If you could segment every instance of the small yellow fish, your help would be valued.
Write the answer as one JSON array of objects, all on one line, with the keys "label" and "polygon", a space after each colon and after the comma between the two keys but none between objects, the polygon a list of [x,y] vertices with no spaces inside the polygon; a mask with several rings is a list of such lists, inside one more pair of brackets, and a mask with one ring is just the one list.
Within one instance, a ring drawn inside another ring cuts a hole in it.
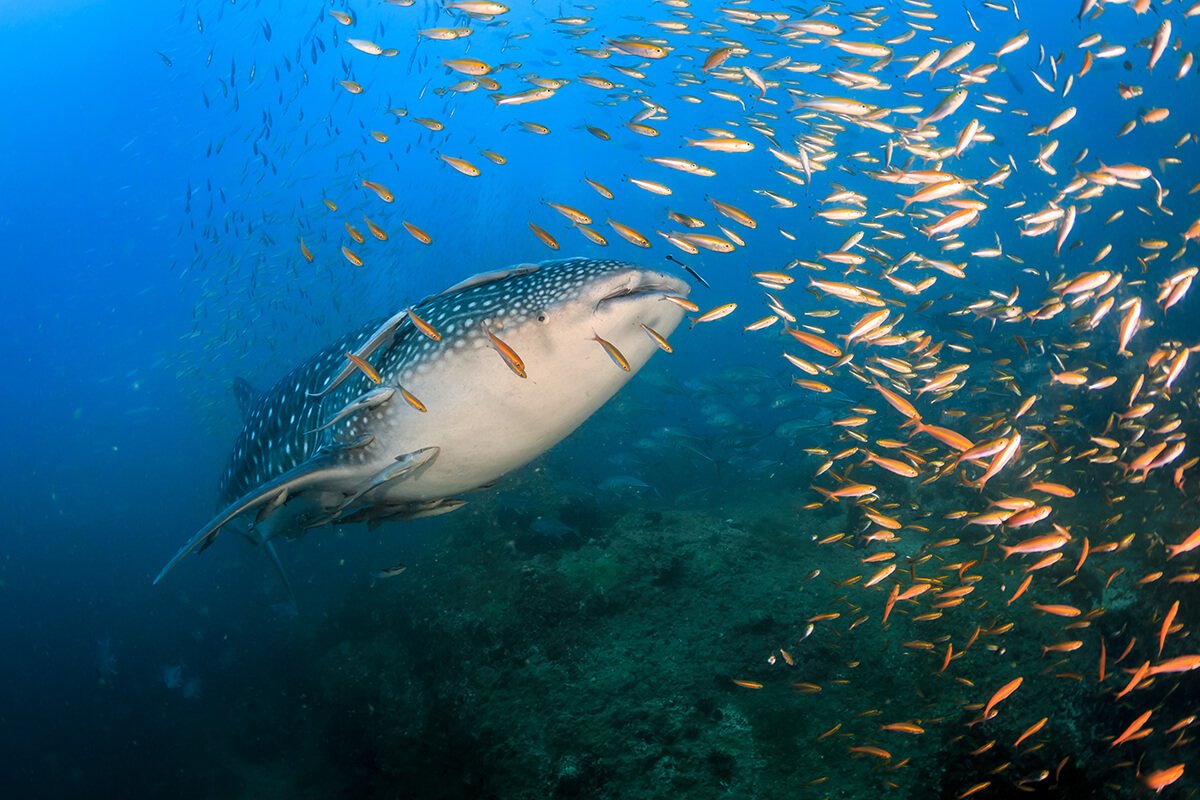
[{"label": "small yellow fish", "polygon": [[305,246],[302,236],[300,242],[300,247],[302,254],[307,261],[313,262],[314,258],[312,254],[309,249]]},{"label": "small yellow fish", "polygon": [[581,224],[577,224],[576,227],[584,236],[594,243],[601,246],[607,246],[608,242],[607,239],[596,231],[586,225]]},{"label": "small yellow fish", "polygon": [[480,169],[466,160],[441,154],[438,154],[440,158],[456,170],[463,174],[472,177],[480,176]]},{"label": "small yellow fish", "polygon": [[470,29],[436,28],[430,29],[418,29],[418,35],[434,40],[443,41],[449,41],[460,37],[459,30],[467,30],[469,35]]},{"label": "small yellow fish", "polygon": [[667,196],[673,193],[671,188],[657,182],[648,180],[633,178],[626,176],[626,180],[630,183],[649,192],[663,196]]},{"label": "small yellow fish", "polygon": [[425,404],[401,386],[399,389],[404,399],[414,408],[420,412],[424,413],[428,410]]},{"label": "small yellow fish", "polygon": [[641,322],[641,326],[646,332],[655,342],[662,351],[669,353],[673,353],[673,350],[665,338],[648,326]]},{"label": "small yellow fish", "polygon": [[367,40],[348,38],[344,41],[357,50],[372,55],[381,55],[383,52],[383,48],[374,42]]},{"label": "small yellow fish", "polygon": [[482,0],[459,0],[455,2],[444,3],[444,8],[461,11],[465,14],[490,17],[504,14],[509,11],[509,7],[501,3]]},{"label": "small yellow fish", "polygon": [[659,135],[659,131],[655,128],[641,123],[630,122],[626,122],[625,125],[629,130],[640,135],[651,137],[655,137]]},{"label": "small yellow fish", "polygon": [[520,105],[548,99],[554,96],[556,90],[544,88],[534,88],[510,95],[506,95],[498,93],[490,96],[497,106],[508,105]]},{"label": "small yellow fish", "polygon": [[364,265],[361,257],[343,245],[341,249],[346,259],[355,266],[360,267]]},{"label": "small yellow fish", "polygon": [[402,223],[406,230],[416,239],[423,244],[428,245],[432,243],[432,239],[430,235],[420,228],[412,224],[402,220]]},{"label": "small yellow fish", "polygon": [[364,215],[364,219],[371,233],[380,241],[386,241],[388,237],[387,233]]},{"label": "small yellow fish", "polygon": [[736,309],[737,303],[727,303],[716,307],[698,317],[690,319],[693,328],[695,324],[717,320],[729,315]]},{"label": "small yellow fish", "polygon": [[526,222],[530,228],[543,244],[553,250],[558,250],[560,246],[553,236],[545,230],[535,224],[531,221]]},{"label": "small yellow fish", "polygon": [[675,48],[646,41],[622,39],[609,39],[608,43],[613,50],[623,54],[655,60],[664,58]]},{"label": "small yellow fish", "polygon": [[549,201],[543,200],[544,203],[554,209],[577,225],[590,225],[592,221],[591,217],[576,209],[569,206],[559,204]]},{"label": "small yellow fish", "polygon": [[600,337],[599,335],[594,333],[593,339],[601,344],[612,360],[616,364],[626,372],[630,372],[631,368],[627,360],[613,344]]},{"label": "small yellow fish", "polygon": [[[363,186],[372,190],[385,202],[390,203],[394,201],[394,196],[391,191],[381,184],[363,179],[362,182]],[[337,207],[326,201],[335,211]]]},{"label": "small yellow fish", "polygon": [[436,329],[420,316],[419,317],[410,305],[407,310],[407,314],[408,318],[420,332],[433,341],[441,341],[441,335]]},{"label": "small yellow fish", "polygon": [[687,146],[697,146],[714,152],[738,153],[749,152],[754,149],[754,144],[748,141],[728,138],[708,138],[710,139],[688,140]]},{"label": "small yellow fish", "polygon": [[630,227],[609,218],[607,222],[620,236],[635,245],[644,248],[650,248],[651,244],[641,233]]},{"label": "small yellow fish", "polygon": [[346,351],[345,356],[375,384],[381,384],[381,377],[377,370],[372,365],[362,358]]},{"label": "small yellow fish", "polygon": [[601,195],[607,199],[613,199],[614,195],[606,186],[590,179],[585,176],[584,177],[585,182]]},{"label": "small yellow fish", "polygon": [[486,63],[478,59],[472,58],[459,58],[457,59],[442,59],[441,64],[445,67],[459,73],[475,76],[480,76],[485,75],[491,72],[493,68]]},{"label": "small yellow fish", "polygon": [[485,323],[482,328],[489,339],[492,346],[501,356],[507,366],[517,375],[522,378],[526,378],[527,376],[524,363],[518,354],[508,345],[493,334]]},{"label": "small yellow fish", "polygon": [[702,67],[702,71],[706,73],[710,70],[720,66],[734,54],[734,47],[723,47],[712,51],[706,58]]},{"label": "small yellow fish", "polygon": [[745,212],[733,206],[708,198],[710,202],[718,212],[724,216],[737,222],[743,226],[752,229],[757,228],[757,222]]}]

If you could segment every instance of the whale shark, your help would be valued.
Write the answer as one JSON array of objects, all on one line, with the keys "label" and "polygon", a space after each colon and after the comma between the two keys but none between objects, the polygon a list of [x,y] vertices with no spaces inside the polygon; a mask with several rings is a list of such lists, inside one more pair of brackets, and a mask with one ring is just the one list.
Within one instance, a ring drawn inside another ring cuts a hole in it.
[{"label": "whale shark", "polygon": [[217,513],[170,560],[154,580],[156,584],[191,551],[203,552],[231,523],[266,550],[288,585],[271,540],[278,536],[295,537],[326,524],[412,519],[445,513],[465,504],[462,494],[486,488],[556,445],[610,399],[665,343],[683,316],[690,285],[676,276],[616,260],[573,258],[514,266],[469,278],[379,321],[371,322],[300,364],[265,393],[254,392],[244,380],[234,385],[245,419],[220,484]]}]

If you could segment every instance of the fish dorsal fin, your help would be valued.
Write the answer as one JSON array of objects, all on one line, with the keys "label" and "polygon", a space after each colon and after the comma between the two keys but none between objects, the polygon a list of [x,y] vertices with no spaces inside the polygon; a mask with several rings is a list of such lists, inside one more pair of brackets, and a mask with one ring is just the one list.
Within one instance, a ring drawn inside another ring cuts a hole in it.
[{"label": "fish dorsal fin", "polygon": [[502,270],[478,274],[468,278],[443,291],[425,298],[418,306],[422,305],[433,299],[450,295],[472,287],[500,281],[512,277],[530,274],[541,268],[540,264],[527,263],[518,265]]},{"label": "fish dorsal fin", "polygon": [[248,421],[252,410],[262,396],[261,392],[244,379],[240,378],[235,378],[232,383],[232,388],[239,410],[241,419],[243,423]]}]

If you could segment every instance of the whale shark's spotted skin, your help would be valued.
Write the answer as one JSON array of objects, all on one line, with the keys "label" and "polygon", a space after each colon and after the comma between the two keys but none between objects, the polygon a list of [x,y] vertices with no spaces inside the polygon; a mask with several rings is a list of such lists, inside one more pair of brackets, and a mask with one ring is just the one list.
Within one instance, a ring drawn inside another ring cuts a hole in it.
[{"label": "whale shark's spotted skin", "polygon": [[[553,446],[611,397],[658,349],[641,325],[668,336],[683,316],[680,307],[663,300],[664,294],[686,295],[690,288],[681,279],[618,261],[579,258],[520,266],[472,278],[411,307],[441,338],[437,341],[424,334],[403,311],[386,321],[371,323],[308,359],[258,398],[245,398],[247,417],[219,487],[221,512],[186,545],[159,575],[159,579],[185,554],[212,541],[223,525],[254,512],[251,538],[262,543],[279,534],[296,535],[325,522],[413,518],[456,508],[462,503],[453,496],[490,483]],[[492,336],[513,350],[526,365],[528,378],[519,378],[496,350]],[[347,352],[369,361],[381,378],[378,387],[349,362]],[[615,345],[631,365],[629,373],[613,365],[597,337]],[[404,400],[401,389],[411,393],[428,411]]]}]

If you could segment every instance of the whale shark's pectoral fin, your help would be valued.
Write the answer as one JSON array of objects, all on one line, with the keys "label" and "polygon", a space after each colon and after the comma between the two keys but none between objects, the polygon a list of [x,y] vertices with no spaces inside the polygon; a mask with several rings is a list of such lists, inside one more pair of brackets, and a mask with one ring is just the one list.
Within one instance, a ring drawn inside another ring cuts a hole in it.
[{"label": "whale shark's pectoral fin", "polygon": [[336,462],[324,457],[311,459],[248,493],[225,508],[187,542],[154,579],[153,583],[157,584],[180,560],[197,548],[204,549],[213,542],[224,525],[240,515],[264,506],[279,508],[289,496],[293,497],[309,486],[325,479],[338,468]]},{"label": "whale shark's pectoral fin", "polygon": [[441,449],[435,446],[423,448],[398,456],[394,463],[390,464],[370,478],[351,495],[327,515],[319,519],[306,524],[306,528],[319,527],[341,518],[348,509],[366,493],[386,483],[403,479],[412,475],[421,468],[432,462]]},{"label": "whale shark's pectoral fin", "polygon": [[[383,323],[376,331],[354,354],[359,359],[366,360],[378,350],[390,345],[394,339],[396,332],[407,317],[407,309],[396,314]],[[309,392],[308,396],[318,398],[323,397],[334,390],[355,372],[358,368],[353,361],[348,361],[323,389],[317,392]]]}]

